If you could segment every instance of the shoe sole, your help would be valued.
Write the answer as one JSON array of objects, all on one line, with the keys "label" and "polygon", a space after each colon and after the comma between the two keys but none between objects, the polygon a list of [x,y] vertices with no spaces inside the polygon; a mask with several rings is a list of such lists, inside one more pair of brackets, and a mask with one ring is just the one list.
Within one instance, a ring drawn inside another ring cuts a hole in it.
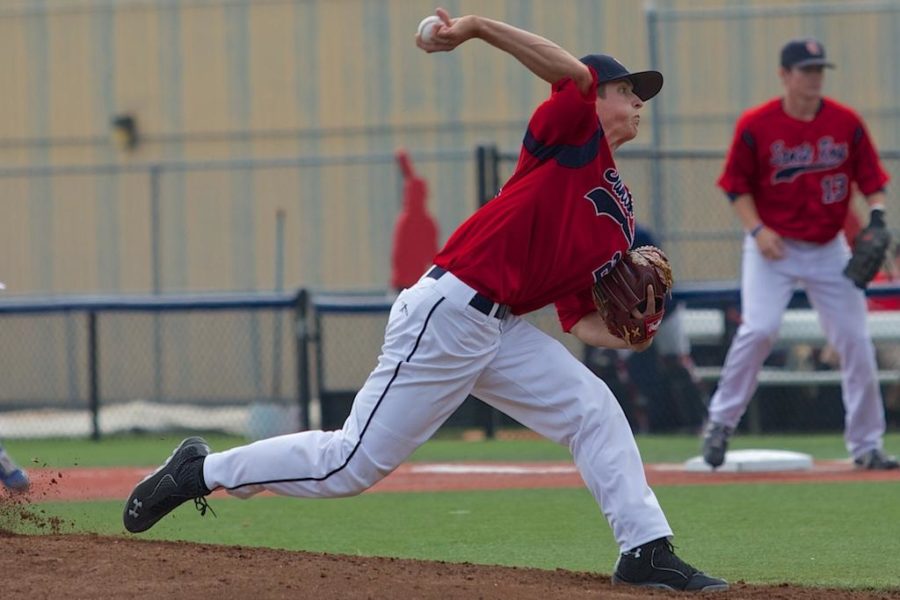
[{"label": "shoe sole", "polygon": [[710,453],[704,452],[703,457],[705,462],[714,469],[720,467],[724,462],[725,456],[725,452],[722,452],[721,456],[717,453],[715,456]]},{"label": "shoe sole", "polygon": [[863,471],[886,471],[897,470],[900,466],[900,465],[869,465],[869,466],[858,464],[854,464],[856,470]]},{"label": "shoe sole", "polygon": [[680,589],[661,583],[634,583],[624,580],[614,574],[611,579],[613,585],[623,585],[635,587],[642,587],[669,591],[690,593],[695,592],[708,592],[727,591],[729,587],[728,583],[710,585],[694,590],[686,590]]},{"label": "shoe sole", "polygon": [[[126,529],[132,533],[138,533],[148,530],[166,515],[169,511],[147,520],[140,520],[140,515],[136,510],[149,511],[156,505],[159,499],[168,496],[177,485],[171,473],[163,473],[169,466],[174,457],[188,445],[201,444],[209,448],[204,438],[190,437],[180,443],[162,465],[141,480],[135,487],[127,500],[123,515],[123,522]],[[135,515],[129,514],[134,511]]]}]

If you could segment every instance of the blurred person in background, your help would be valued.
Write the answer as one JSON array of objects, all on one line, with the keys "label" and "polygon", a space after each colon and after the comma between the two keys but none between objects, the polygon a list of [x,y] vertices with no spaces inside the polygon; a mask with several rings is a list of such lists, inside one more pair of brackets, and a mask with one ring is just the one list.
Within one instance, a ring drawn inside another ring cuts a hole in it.
[{"label": "blurred person in background", "polygon": [[[691,347],[684,321],[686,308],[684,302],[677,302],[667,296],[665,314],[651,346],[643,352],[603,349],[585,345],[584,362],[614,389],[633,431],[638,433],[687,431],[696,435],[702,426],[706,410],[703,391],[693,373],[695,365],[691,356]],[[651,230],[637,222],[632,247],[651,246],[661,247]]]},{"label": "blurred person in background", "polygon": [[[0,480],[6,489],[15,492],[27,491],[30,485],[30,481],[25,471],[20,468],[11,458],[0,442]],[[0,290],[6,290],[5,284],[0,281]]]},{"label": "blurred person in background", "polygon": [[428,187],[426,181],[416,173],[408,153],[401,148],[395,154],[396,160],[404,180],[403,191],[403,204],[395,224],[391,260],[391,287],[397,293],[415,284],[433,260],[438,251],[438,228],[432,216],[428,213],[427,206]]},{"label": "blurred person in background", "polygon": [[727,353],[719,385],[712,398],[701,450],[705,461],[714,468],[723,465],[729,440],[752,399],[761,365],[773,348],[785,310],[797,284],[803,284],[830,343],[841,359],[845,446],[859,469],[898,469],[898,461],[881,449],[886,425],[873,344],[867,329],[865,295],[843,273],[851,254],[842,232],[855,186],[865,197],[870,209],[870,227],[884,227],[886,174],[864,124],[854,110],[822,95],[825,68],[833,68],[822,45],[814,39],[795,39],[783,45],[779,74],[786,94],[746,111],[738,121],[719,185],[725,191],[745,230],[742,263],[742,321]]},{"label": "blurred person in background", "polygon": [[30,485],[30,481],[25,471],[16,464],[4,448],[0,443],[0,479],[6,489],[15,492],[23,492],[28,490]]},{"label": "blurred person in background", "polygon": [[[645,353],[630,352],[624,361],[631,380],[644,400],[647,430],[651,432],[665,432],[684,431],[696,434],[702,425],[706,410],[702,391],[695,377],[690,341],[685,328],[684,320],[686,307],[684,302],[677,302],[667,296],[666,312],[652,345]],[[648,246],[660,247],[654,235],[649,228],[636,223],[633,247]]]}]

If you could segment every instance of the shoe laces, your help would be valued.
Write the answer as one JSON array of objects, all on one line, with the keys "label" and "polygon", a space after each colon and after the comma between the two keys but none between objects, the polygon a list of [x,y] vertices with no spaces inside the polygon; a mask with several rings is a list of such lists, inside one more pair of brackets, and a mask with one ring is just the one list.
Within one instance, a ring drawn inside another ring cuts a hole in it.
[{"label": "shoe laces", "polygon": [[657,567],[664,567],[676,569],[688,577],[700,571],[681,559],[675,553],[675,547],[669,539],[665,538],[658,547],[666,549],[667,553],[662,556],[654,555],[654,558],[660,558],[660,564],[656,564]]},{"label": "shoe laces", "polygon": [[207,509],[216,519],[217,517],[215,512],[212,508],[208,503],[205,497],[201,496],[193,499],[194,503],[196,509],[200,512],[201,516],[205,516]]}]

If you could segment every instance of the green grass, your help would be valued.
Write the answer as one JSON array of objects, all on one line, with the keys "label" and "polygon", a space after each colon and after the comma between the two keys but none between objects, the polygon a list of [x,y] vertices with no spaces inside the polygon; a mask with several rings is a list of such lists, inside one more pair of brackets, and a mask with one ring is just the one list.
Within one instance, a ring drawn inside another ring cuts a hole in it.
[{"label": "green grass", "polygon": [[[219,518],[200,518],[188,504],[141,537],[365,555],[378,555],[610,573],[617,551],[608,527],[591,496],[583,489],[367,494],[351,499],[311,500],[266,497],[245,501],[217,498],[213,502]],[[676,540],[685,559],[718,576],[756,583],[788,582],[811,585],[900,588],[896,563],[897,524],[900,520],[900,482],[821,484],[760,484],[656,487],[656,492],[677,535]],[[10,440],[6,446],[25,465],[60,467],[73,466],[158,465],[184,435],[151,435],[110,437],[96,443],[88,440]],[[424,444],[411,459],[417,461],[569,461],[568,449],[540,440],[462,442],[441,437]],[[63,518],[78,530],[125,536],[121,523],[122,501],[79,503],[41,503],[34,508]],[[822,435],[735,437],[733,448],[782,448],[808,452],[820,459],[847,457],[840,434]],[[646,462],[678,462],[697,454],[699,439],[694,436],[638,436],[638,443]],[[247,442],[243,438],[210,434],[207,438],[217,451]],[[900,448],[900,433],[887,436],[885,447],[895,454]],[[23,530],[24,524],[0,522],[0,527]]]},{"label": "green grass", "polygon": [[[617,553],[610,531],[591,496],[583,489],[517,490],[469,492],[367,494],[349,499],[311,500],[265,497],[244,501],[217,498],[212,503],[219,516],[201,518],[188,503],[140,538],[170,539],[360,555],[377,555],[610,573]],[[729,579],[758,583],[788,582],[822,586],[900,588],[900,577],[896,565],[897,531],[894,525],[900,521],[900,483],[769,484],[659,487],[656,491],[674,529],[680,555],[706,571]],[[84,503],[44,503],[40,509],[75,523],[76,529],[123,536],[120,501]]]},{"label": "green grass", "polygon": [[[6,445],[12,455],[24,465],[58,467],[81,466],[149,466],[159,464],[185,435],[180,434],[146,435],[112,436],[97,442],[79,439],[9,440]],[[410,460],[423,462],[460,461],[563,461],[570,460],[568,449],[550,442],[541,440],[517,440],[465,442],[457,440],[440,438],[429,441],[414,453]],[[840,434],[808,434],[804,435],[736,436],[733,440],[732,449],[751,448],[789,449],[808,453],[819,459],[840,459],[848,457]],[[699,453],[699,437],[683,435],[661,436],[641,435],[636,438],[645,462],[681,462]],[[205,436],[214,450],[223,450],[248,442],[244,438],[214,434]],[[900,453],[900,433],[891,433],[885,437],[885,449],[896,454]]]}]

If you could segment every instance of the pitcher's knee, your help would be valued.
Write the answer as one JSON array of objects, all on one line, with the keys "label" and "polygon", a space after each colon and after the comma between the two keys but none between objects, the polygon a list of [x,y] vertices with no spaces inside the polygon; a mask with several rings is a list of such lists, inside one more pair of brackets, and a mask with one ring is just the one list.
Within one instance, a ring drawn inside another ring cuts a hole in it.
[{"label": "pitcher's knee", "polygon": [[326,447],[319,476],[314,478],[317,487],[329,496],[353,496],[362,493],[380,481],[395,468],[382,461],[377,460],[368,454],[363,447],[338,435]]},{"label": "pitcher's knee", "polygon": [[371,465],[367,465],[366,468],[350,468],[342,475],[343,485],[347,493],[344,495],[351,496],[358,495],[372,487],[384,478],[388,473],[379,471]]}]

